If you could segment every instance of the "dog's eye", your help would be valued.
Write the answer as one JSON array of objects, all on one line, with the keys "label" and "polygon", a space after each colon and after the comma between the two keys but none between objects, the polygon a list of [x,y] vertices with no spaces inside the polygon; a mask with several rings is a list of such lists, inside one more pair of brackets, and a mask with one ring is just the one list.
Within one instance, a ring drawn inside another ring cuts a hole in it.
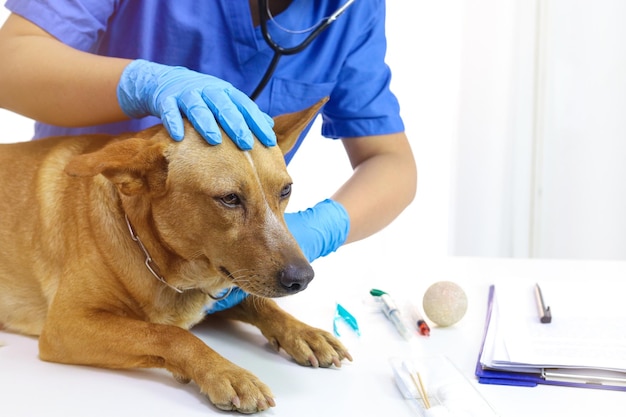
[{"label": "dog's eye", "polygon": [[288,184],[281,190],[280,197],[283,199],[288,197],[291,193],[292,185],[290,184]]},{"label": "dog's eye", "polygon": [[238,206],[242,203],[238,195],[234,193],[231,193],[220,198],[220,201],[227,206],[232,207]]}]

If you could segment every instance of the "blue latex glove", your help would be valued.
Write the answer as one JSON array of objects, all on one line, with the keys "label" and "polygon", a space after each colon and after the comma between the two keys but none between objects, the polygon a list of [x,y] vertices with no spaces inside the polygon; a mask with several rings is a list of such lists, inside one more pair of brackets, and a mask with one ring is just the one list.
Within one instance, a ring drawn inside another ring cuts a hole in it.
[{"label": "blue latex glove", "polygon": [[326,199],[313,207],[306,210],[294,213],[285,213],[285,220],[290,231],[295,238],[307,259],[311,262],[316,259],[327,255],[337,250],[345,241],[348,235],[350,224],[350,220],[348,214],[342,205],[330,199]]},{"label": "blue latex glove", "polygon": [[253,144],[252,132],[266,146],[276,146],[276,136],[272,129],[274,121],[259,109],[253,101],[229,83],[218,78],[193,71],[183,67],[176,67],[159,64],[140,59],[132,62],[124,69],[117,88],[118,101],[123,111],[130,117],[137,118],[151,115],[159,117],[173,139],[179,141],[183,139],[184,135],[182,112],[207,142],[213,145],[221,143],[221,133],[217,121],[242,151],[251,149]]},{"label": "blue latex glove", "polygon": [[[235,287],[227,297],[222,300],[217,301],[206,310],[206,314],[210,314],[230,308],[242,302],[248,295],[245,291],[241,290],[239,287]],[[227,290],[226,288],[218,297],[223,295]]]}]

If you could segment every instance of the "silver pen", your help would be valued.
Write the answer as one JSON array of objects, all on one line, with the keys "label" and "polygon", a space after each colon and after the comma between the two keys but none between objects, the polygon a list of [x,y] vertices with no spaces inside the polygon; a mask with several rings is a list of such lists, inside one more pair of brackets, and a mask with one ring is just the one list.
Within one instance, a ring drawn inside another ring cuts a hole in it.
[{"label": "silver pen", "polygon": [[542,292],[538,283],[535,286],[535,294],[538,310],[539,318],[541,323],[551,323],[552,319],[552,315],[551,312],[550,307],[545,305],[545,303]]}]

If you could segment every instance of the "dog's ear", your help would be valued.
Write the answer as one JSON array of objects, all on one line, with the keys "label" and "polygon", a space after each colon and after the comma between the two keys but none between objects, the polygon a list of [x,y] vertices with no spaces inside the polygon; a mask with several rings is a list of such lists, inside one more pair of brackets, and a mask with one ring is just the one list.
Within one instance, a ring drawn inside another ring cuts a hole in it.
[{"label": "dog's ear", "polygon": [[97,151],[73,157],[65,168],[65,172],[70,176],[85,177],[102,174],[115,185],[124,194],[130,196],[149,191],[158,192],[164,189],[167,173],[167,161],[164,155],[165,145],[138,138],[132,138],[110,143]]},{"label": "dog's ear", "polygon": [[314,105],[304,110],[297,112],[281,115],[274,117],[274,128],[277,138],[278,145],[283,153],[286,154],[294,145],[300,134],[311,120],[316,116],[320,108],[328,101],[328,97],[324,97]]}]

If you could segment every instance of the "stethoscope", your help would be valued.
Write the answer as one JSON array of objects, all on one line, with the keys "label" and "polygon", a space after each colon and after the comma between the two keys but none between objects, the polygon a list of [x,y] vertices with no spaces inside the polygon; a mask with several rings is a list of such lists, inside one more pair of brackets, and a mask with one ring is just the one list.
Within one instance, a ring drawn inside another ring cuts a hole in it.
[{"label": "stethoscope", "polygon": [[267,22],[270,18],[267,4],[267,0],[259,0],[259,11],[261,31],[266,42],[273,49],[274,54],[270,63],[263,77],[250,97],[254,101],[266,86],[274,72],[279,61],[282,56],[296,54],[304,50],[316,37],[333,23],[355,0],[349,0],[332,14],[321,21],[301,43],[295,46],[287,48],[278,45],[272,38],[268,31]]}]

